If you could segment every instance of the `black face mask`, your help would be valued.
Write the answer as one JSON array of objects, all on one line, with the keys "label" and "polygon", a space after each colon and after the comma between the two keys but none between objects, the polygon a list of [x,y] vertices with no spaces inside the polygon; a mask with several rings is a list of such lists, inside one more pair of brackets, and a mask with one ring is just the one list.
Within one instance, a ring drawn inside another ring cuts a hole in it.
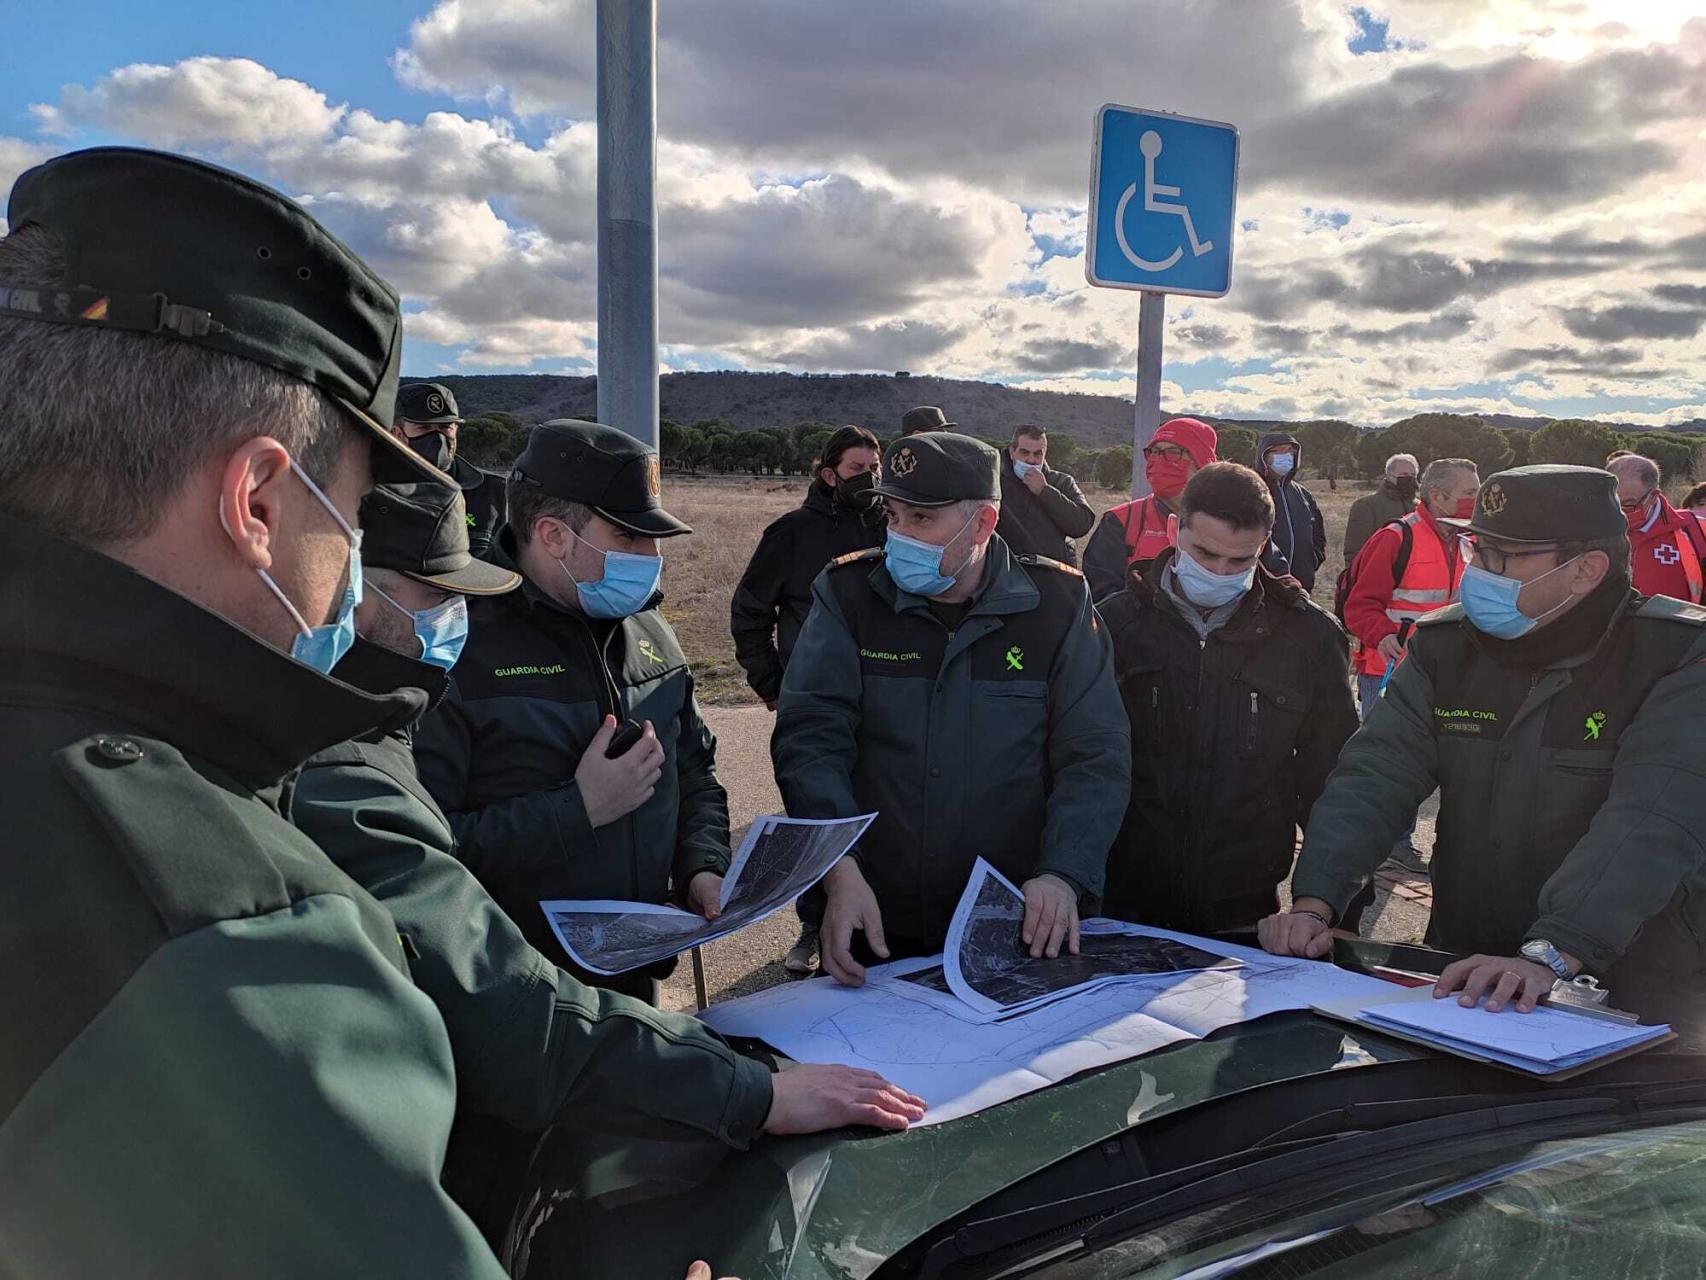
[{"label": "black face mask", "polygon": [[1418,481],[1416,477],[1406,475],[1395,478],[1392,483],[1399,496],[1406,501],[1414,501],[1418,492]]},{"label": "black face mask", "polygon": [[455,454],[455,447],[446,433],[441,431],[433,431],[419,437],[407,438],[406,442],[412,450],[441,471],[448,471]]},{"label": "black face mask", "polygon": [[878,497],[873,491],[876,481],[875,473],[866,472],[850,478],[839,478],[835,491],[836,500],[843,505],[857,511],[868,511],[874,507]]}]

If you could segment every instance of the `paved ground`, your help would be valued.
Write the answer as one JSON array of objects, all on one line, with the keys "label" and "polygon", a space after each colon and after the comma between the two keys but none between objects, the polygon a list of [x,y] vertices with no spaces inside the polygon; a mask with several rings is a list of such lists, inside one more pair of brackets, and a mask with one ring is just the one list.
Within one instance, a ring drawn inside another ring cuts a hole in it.
[{"label": "paved ground", "polygon": [[[707,707],[704,715],[718,738],[718,771],[730,795],[732,821],[737,845],[755,816],[783,811],[772,773],[768,749],[773,715],[761,707]],[[788,980],[780,959],[796,937],[798,922],[790,909],[712,944],[703,950],[711,1001],[729,998]],[[1420,941],[1431,905],[1431,891],[1426,878],[1398,878],[1378,874],[1375,913],[1364,929],[1373,937],[1395,941]],[[684,955],[674,976],[664,985],[663,1003],[666,1008],[691,1010],[694,1006],[694,989],[690,959]],[[1432,849],[1437,796],[1424,805],[1414,841],[1423,850]]]}]

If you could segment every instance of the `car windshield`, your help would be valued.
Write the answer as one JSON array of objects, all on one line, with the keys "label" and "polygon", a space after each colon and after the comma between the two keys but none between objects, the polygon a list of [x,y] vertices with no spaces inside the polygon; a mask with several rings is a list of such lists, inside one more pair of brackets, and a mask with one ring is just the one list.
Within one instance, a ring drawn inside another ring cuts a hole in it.
[{"label": "car windshield", "polygon": [[1193,1280],[1215,1277],[1370,1277],[1401,1280],[1480,1274],[1594,1280],[1613,1275],[1642,1276],[1696,1275],[1706,1254],[1706,1124],[1699,1122],[1556,1140],[1479,1144],[1471,1155],[1457,1144],[1436,1156],[1417,1151],[1329,1178],[1313,1177],[1203,1207],[1150,1230],[1110,1242],[1089,1256],[1017,1273],[1066,1280],[1166,1277]]}]

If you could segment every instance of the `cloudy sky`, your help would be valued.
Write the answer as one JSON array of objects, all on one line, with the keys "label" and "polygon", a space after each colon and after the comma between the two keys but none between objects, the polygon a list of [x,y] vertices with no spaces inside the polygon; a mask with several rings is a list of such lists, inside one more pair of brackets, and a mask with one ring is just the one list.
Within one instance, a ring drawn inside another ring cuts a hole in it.
[{"label": "cloudy sky", "polygon": [[[659,0],[661,326],[666,367],[925,372],[1048,388],[1130,394],[1137,295],[1085,285],[1083,250],[1092,118],[1110,100],[1235,123],[1243,138],[1235,273],[1226,299],[1168,299],[1165,404],[1252,418],[1336,415],[1375,425],[1427,408],[1612,417],[1659,425],[1706,412],[1706,0],[969,0]],[[0,0],[0,192],[31,162],[64,149],[118,141],[181,149],[246,170],[299,197],[406,296],[408,372],[591,372],[595,364],[594,62],[591,0],[293,0],[292,4]]]}]

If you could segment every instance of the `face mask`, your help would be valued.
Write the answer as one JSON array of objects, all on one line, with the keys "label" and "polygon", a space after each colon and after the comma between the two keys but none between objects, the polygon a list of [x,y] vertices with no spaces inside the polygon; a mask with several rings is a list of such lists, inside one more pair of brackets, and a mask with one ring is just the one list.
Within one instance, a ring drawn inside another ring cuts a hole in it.
[{"label": "face mask", "polygon": [[428,462],[442,471],[448,471],[454,457],[455,447],[446,433],[441,431],[433,431],[419,437],[405,437],[405,441],[411,449]]},{"label": "face mask", "polygon": [[571,536],[602,555],[604,567],[602,577],[595,582],[579,583],[561,559],[556,562],[575,585],[581,609],[590,617],[604,619],[623,618],[639,612],[656,593],[661,579],[662,557],[603,550],[595,547],[570,529]]},{"label": "face mask", "polygon": [[[1476,565],[1470,565],[1464,570],[1459,589],[1459,598],[1469,623],[1482,633],[1504,640],[1516,639],[1531,632],[1545,619],[1569,603],[1569,597],[1538,617],[1528,617],[1518,608],[1518,596],[1526,584],[1514,578],[1495,574]],[[1532,580],[1538,582],[1573,563],[1577,556]]]},{"label": "face mask", "polygon": [[1190,464],[1182,460],[1158,457],[1145,459],[1145,473],[1151,488],[1158,497],[1170,502],[1181,494],[1190,477]]},{"label": "face mask", "polygon": [[1255,578],[1255,564],[1238,574],[1220,574],[1204,568],[1181,547],[1173,563],[1173,568],[1181,590],[1188,600],[1202,608],[1216,608],[1231,602],[1250,590]]},{"label": "face mask", "polygon": [[1012,466],[1015,476],[1022,481],[1032,472],[1044,470],[1040,465],[1014,460]]},{"label": "face mask", "polygon": [[890,576],[901,590],[930,599],[952,588],[956,575],[970,561],[971,551],[952,574],[945,573],[941,564],[946,550],[977,519],[975,515],[969,519],[946,545],[940,547],[901,535],[890,529],[886,536],[885,561]]},{"label": "face mask", "polygon": [[[361,533],[352,529],[321,490],[292,459],[289,467],[328,512],[350,541],[346,589],[334,622],[311,627],[269,574],[261,569],[254,570],[291,617],[299,632],[292,646],[291,658],[323,674],[328,674],[354,643],[355,633],[354,612],[363,599],[363,581],[360,555]],[[221,524],[229,538],[231,530],[222,505],[218,512]]]},{"label": "face mask", "polygon": [[1475,509],[1475,499],[1471,497],[1457,499],[1455,503],[1452,518],[1462,520],[1473,520]]},{"label": "face mask", "polygon": [[1623,508],[1627,524],[1632,530],[1637,529],[1644,523],[1647,517],[1647,504],[1651,501],[1654,491],[1650,491],[1642,496],[1632,508],[1626,505]]},{"label": "face mask", "polygon": [[860,511],[870,510],[876,503],[877,497],[873,490],[876,482],[876,475],[870,471],[848,478],[838,478],[835,490],[836,500],[849,508]]},{"label": "face mask", "polygon": [[1394,489],[1405,502],[1414,502],[1418,492],[1418,479],[1414,476],[1405,475],[1397,477],[1393,482]]},{"label": "face mask", "polygon": [[448,671],[455,665],[465,644],[469,629],[466,599],[458,594],[434,608],[412,612],[376,586],[374,591],[388,604],[411,618],[416,636],[422,647],[420,660]]},{"label": "face mask", "polygon": [[1291,473],[1294,469],[1296,460],[1294,455],[1288,451],[1274,455],[1268,462],[1269,469],[1275,474],[1282,477]]}]

